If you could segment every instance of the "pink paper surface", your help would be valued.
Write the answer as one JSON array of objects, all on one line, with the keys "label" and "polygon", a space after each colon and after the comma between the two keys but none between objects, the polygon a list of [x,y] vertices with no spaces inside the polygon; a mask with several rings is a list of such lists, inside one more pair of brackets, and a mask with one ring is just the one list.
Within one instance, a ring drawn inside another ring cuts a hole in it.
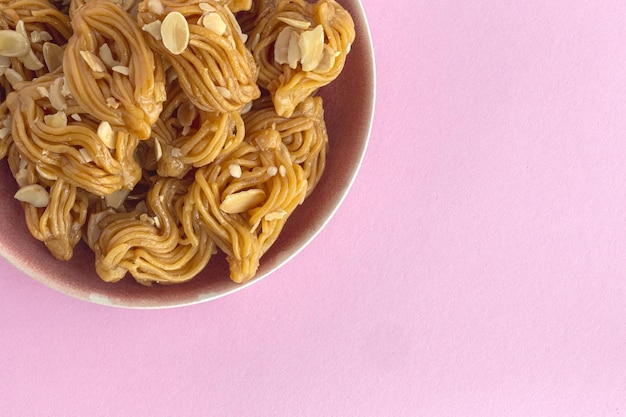
[{"label": "pink paper surface", "polygon": [[626,2],[616,0],[480,1],[362,0],[370,22],[376,54],[378,97],[371,141],[358,178],[333,220],[303,252],[272,276],[240,292],[212,302],[173,310],[141,311],[114,309],[76,300],[49,289],[22,274],[5,261],[0,261],[0,416],[26,416],[618,416],[626,414]]}]

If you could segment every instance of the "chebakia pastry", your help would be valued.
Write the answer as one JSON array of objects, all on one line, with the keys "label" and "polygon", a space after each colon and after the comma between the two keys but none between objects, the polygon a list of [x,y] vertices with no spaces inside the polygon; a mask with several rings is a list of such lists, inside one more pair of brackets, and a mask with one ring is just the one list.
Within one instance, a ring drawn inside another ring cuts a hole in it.
[{"label": "chebakia pastry", "polygon": [[129,275],[142,285],[182,283],[196,277],[215,256],[226,256],[233,282],[242,283],[254,278],[264,255],[276,241],[292,213],[311,195],[323,174],[327,155],[333,148],[325,126],[323,99],[315,93],[340,75],[356,33],[349,13],[333,0],[322,0],[312,3],[302,0],[54,0],[0,0],[0,158],[5,158],[18,188],[15,197],[23,209],[28,230],[59,260],[71,260],[76,245],[85,244],[94,252],[96,273],[106,282],[115,282]]},{"label": "chebakia pastry", "polygon": [[260,0],[257,17],[245,25],[248,30],[248,46],[252,50],[259,69],[258,84],[270,92],[278,115],[290,117],[296,106],[317,90],[335,80],[342,70],[351,45],[355,38],[354,23],[349,13],[333,0],[320,0],[315,3],[310,3],[305,0]]}]

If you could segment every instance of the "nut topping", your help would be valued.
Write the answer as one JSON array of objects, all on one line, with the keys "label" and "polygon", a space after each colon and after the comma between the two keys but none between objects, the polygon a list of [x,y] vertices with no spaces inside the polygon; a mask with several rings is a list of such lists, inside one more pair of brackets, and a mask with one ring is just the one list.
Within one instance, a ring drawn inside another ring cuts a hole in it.
[{"label": "nut topping", "polygon": [[98,136],[108,148],[112,149],[116,149],[116,136],[110,124],[106,121],[102,121],[99,125],[97,131]]},{"label": "nut topping", "polygon": [[14,198],[20,201],[31,204],[35,207],[40,208],[47,207],[49,202],[50,198],[48,191],[42,186],[38,184],[30,184],[22,187],[15,193]]},{"label": "nut topping", "polygon": [[80,51],[80,55],[85,62],[90,67],[93,72],[106,72],[106,68],[103,62],[93,53],[89,51],[83,51]]},{"label": "nut topping", "polygon": [[232,214],[244,212],[252,208],[257,206],[265,200],[266,196],[265,192],[263,190],[256,188],[246,190],[227,195],[222,202],[219,208],[226,213]]},{"label": "nut topping", "polygon": [[179,12],[169,12],[161,24],[161,37],[164,45],[172,54],[179,55],[187,48],[189,41],[189,36],[190,36],[188,24],[184,16]]},{"label": "nut topping", "polygon": [[299,45],[302,56],[301,60],[302,70],[305,71],[312,71],[318,66],[322,58],[324,43],[324,30],[322,26],[318,25],[312,30],[303,32],[300,36]]},{"label": "nut topping", "polygon": [[7,57],[18,57],[26,55],[31,50],[29,40],[17,31],[9,30],[0,30],[0,55]]}]

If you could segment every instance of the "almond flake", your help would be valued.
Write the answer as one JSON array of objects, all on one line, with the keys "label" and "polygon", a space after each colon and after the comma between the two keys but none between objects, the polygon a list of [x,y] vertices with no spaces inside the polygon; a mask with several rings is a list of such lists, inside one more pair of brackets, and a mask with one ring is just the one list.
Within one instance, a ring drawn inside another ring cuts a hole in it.
[{"label": "almond flake", "polygon": [[160,15],[164,13],[164,7],[160,0],[148,0],[148,9],[153,13]]},{"label": "almond flake", "polygon": [[279,173],[281,177],[283,177],[287,174],[287,170],[285,166],[284,165],[280,165],[279,169]]},{"label": "almond flake", "polygon": [[45,87],[41,86],[37,86],[36,89],[37,93],[42,97],[40,98],[47,98],[49,97],[49,93],[47,89]]},{"label": "almond flake", "polygon": [[24,81],[23,77],[18,72],[11,68],[6,68],[4,72],[4,75],[9,83],[10,83],[13,88],[16,84],[22,81]]},{"label": "almond flake", "polygon": [[228,167],[229,172],[232,177],[235,178],[240,178],[242,174],[242,170],[240,165],[238,164],[229,164]]},{"label": "almond flake", "polygon": [[323,52],[321,61],[315,69],[316,72],[321,73],[325,73],[330,71],[334,67],[336,59],[336,55],[332,48],[328,44],[324,44]]},{"label": "almond flake", "polygon": [[26,69],[34,71],[38,70],[44,67],[44,65],[30,48],[27,54],[18,58],[24,65]]},{"label": "almond flake", "polygon": [[90,68],[94,72],[106,72],[106,68],[103,62],[93,53],[89,51],[82,50],[80,53],[81,57]]},{"label": "almond flake", "polygon": [[189,101],[188,101],[181,104],[177,110],[177,117],[182,127],[190,127],[197,116],[197,108]]},{"label": "almond flake", "polygon": [[11,65],[11,58],[9,57],[4,56],[0,55],[0,68],[9,68]]},{"label": "almond flake", "polygon": [[158,139],[155,136],[154,142],[155,140],[154,152],[155,150],[155,160],[158,161],[161,159],[163,154],[162,147]]},{"label": "almond flake", "polygon": [[49,203],[50,197],[48,191],[42,186],[38,184],[30,184],[22,187],[15,193],[14,198],[20,201],[31,204],[33,206],[39,208],[47,207]]},{"label": "almond flake", "polygon": [[106,99],[106,103],[109,108],[115,109],[119,108],[120,103],[118,103],[113,97],[109,97]]},{"label": "almond flake", "polygon": [[291,26],[298,29],[304,30],[308,29],[311,25],[312,24],[308,21],[298,20],[280,16],[276,19]]},{"label": "almond flake", "polygon": [[209,13],[202,16],[201,20],[202,26],[208,29],[217,35],[222,36],[226,32],[227,26],[224,21],[218,13]]},{"label": "almond flake", "polygon": [[121,189],[116,191],[111,194],[104,196],[105,201],[108,207],[112,208],[117,209],[122,205],[128,196],[130,192],[130,190],[125,189]]},{"label": "almond flake", "polygon": [[217,86],[216,88],[220,94],[221,95],[227,100],[232,98],[232,95],[230,91],[226,88],[221,86]]},{"label": "almond flake", "polygon": [[92,157],[86,148],[81,148],[83,147],[79,148],[79,153],[80,153],[84,163],[88,163],[93,161],[93,159]]},{"label": "almond flake", "polygon": [[53,72],[58,68],[62,67],[63,61],[64,48],[60,46],[50,42],[45,42],[43,46],[43,53],[44,61],[49,71],[49,72]]},{"label": "almond flake", "polygon": [[267,174],[272,177],[276,175],[278,172],[278,168],[277,168],[274,166],[269,166],[267,170]]},{"label": "almond flake", "polygon": [[216,12],[217,10],[215,7],[207,3],[202,2],[198,4],[199,8],[204,12]]},{"label": "almond flake", "polygon": [[15,178],[17,184],[21,187],[28,185],[29,181],[28,180],[29,173],[27,169],[25,167],[19,169],[14,178]]},{"label": "almond flake", "polygon": [[242,115],[247,113],[251,110],[253,106],[253,102],[251,101],[247,103],[242,107],[241,112]]},{"label": "almond flake", "polygon": [[61,88],[61,92],[64,97],[69,98],[67,97],[72,97],[71,89],[70,89],[65,76],[63,76],[63,83]]},{"label": "almond flake", "polygon": [[164,46],[174,55],[179,55],[188,47],[190,33],[187,21],[183,15],[179,12],[170,12],[164,19],[161,26],[161,35]]},{"label": "almond flake", "polygon": [[18,57],[26,55],[31,50],[28,38],[16,31],[10,30],[0,30],[0,55],[8,57]]},{"label": "almond flake", "polygon": [[54,114],[44,116],[44,123],[48,126],[54,128],[59,128],[67,126],[67,117],[65,113],[61,111]]},{"label": "almond flake", "polygon": [[129,67],[120,65],[117,65],[112,67],[112,70],[115,72],[128,76],[130,73]]},{"label": "almond flake", "polygon": [[274,44],[274,59],[276,63],[281,65],[289,63],[288,59],[289,43],[291,38],[291,34],[295,32],[294,28],[290,26],[287,26],[280,31],[278,35]]},{"label": "almond flake", "polygon": [[112,149],[116,149],[116,135],[111,126],[107,121],[102,121],[99,125],[97,131],[98,136],[108,148]]},{"label": "almond flake", "polygon": [[81,122],[82,120],[81,116],[79,114],[75,113],[71,114],[70,117],[74,120],[78,122]]},{"label": "almond flake", "polygon": [[142,30],[146,32],[152,36],[155,40],[161,40],[161,21],[159,20],[155,20],[142,26]]},{"label": "almond flake", "polygon": [[227,195],[220,205],[220,208],[223,212],[231,214],[244,212],[252,208],[257,206],[265,200],[266,196],[265,192],[262,189],[254,188]]},{"label": "almond flake", "polygon": [[324,30],[322,26],[318,25],[312,30],[301,33],[299,42],[299,46],[302,57],[301,59],[302,71],[312,71],[318,66],[322,58],[324,43]]},{"label": "almond flake", "polygon": [[283,219],[287,214],[287,211],[286,211],[282,209],[278,209],[278,210],[268,213],[263,218],[267,221],[271,221]]},{"label": "almond flake", "polygon": [[146,213],[142,213],[139,217],[140,220],[150,225],[151,226],[155,226],[155,222],[153,217],[150,216]]},{"label": "almond flake", "polygon": [[43,166],[37,165],[35,169],[38,175],[42,178],[49,181],[56,181],[58,178],[56,174],[44,168]]},{"label": "almond flake", "polygon": [[120,62],[114,59],[113,56],[112,52],[108,44],[104,43],[100,46],[99,51],[100,59],[101,59],[103,63],[109,67],[113,67],[121,64],[120,63]]},{"label": "almond flake", "polygon": [[290,36],[288,47],[287,59],[289,67],[296,70],[298,63],[302,59],[301,52],[299,45],[300,35],[295,31],[293,31]]},{"label": "almond flake", "polygon": [[254,51],[258,45],[258,44],[260,41],[260,33],[255,33],[254,37],[251,40],[249,47],[251,51]]},{"label": "almond flake", "polygon": [[49,93],[50,103],[55,110],[59,111],[63,111],[67,110],[67,105],[64,97],[62,93],[62,87],[64,80],[62,77],[58,77],[51,83]]},{"label": "almond flake", "polygon": [[32,43],[47,42],[54,40],[52,36],[49,32],[45,31],[32,31],[30,36],[31,40]]}]

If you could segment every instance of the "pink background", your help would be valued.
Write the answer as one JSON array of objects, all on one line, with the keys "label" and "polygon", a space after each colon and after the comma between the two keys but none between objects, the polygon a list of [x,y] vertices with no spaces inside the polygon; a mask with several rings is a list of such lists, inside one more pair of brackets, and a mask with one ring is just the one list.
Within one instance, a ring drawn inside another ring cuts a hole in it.
[{"label": "pink background", "polygon": [[626,60],[626,4],[623,0],[479,1],[364,0],[377,55],[378,97],[370,146],[354,186],[332,221],[302,253],[272,276],[233,295],[207,303],[172,310],[140,311],[115,309],[80,301],[52,291],[0,260],[0,415],[21,416],[520,416],[626,416]]}]

